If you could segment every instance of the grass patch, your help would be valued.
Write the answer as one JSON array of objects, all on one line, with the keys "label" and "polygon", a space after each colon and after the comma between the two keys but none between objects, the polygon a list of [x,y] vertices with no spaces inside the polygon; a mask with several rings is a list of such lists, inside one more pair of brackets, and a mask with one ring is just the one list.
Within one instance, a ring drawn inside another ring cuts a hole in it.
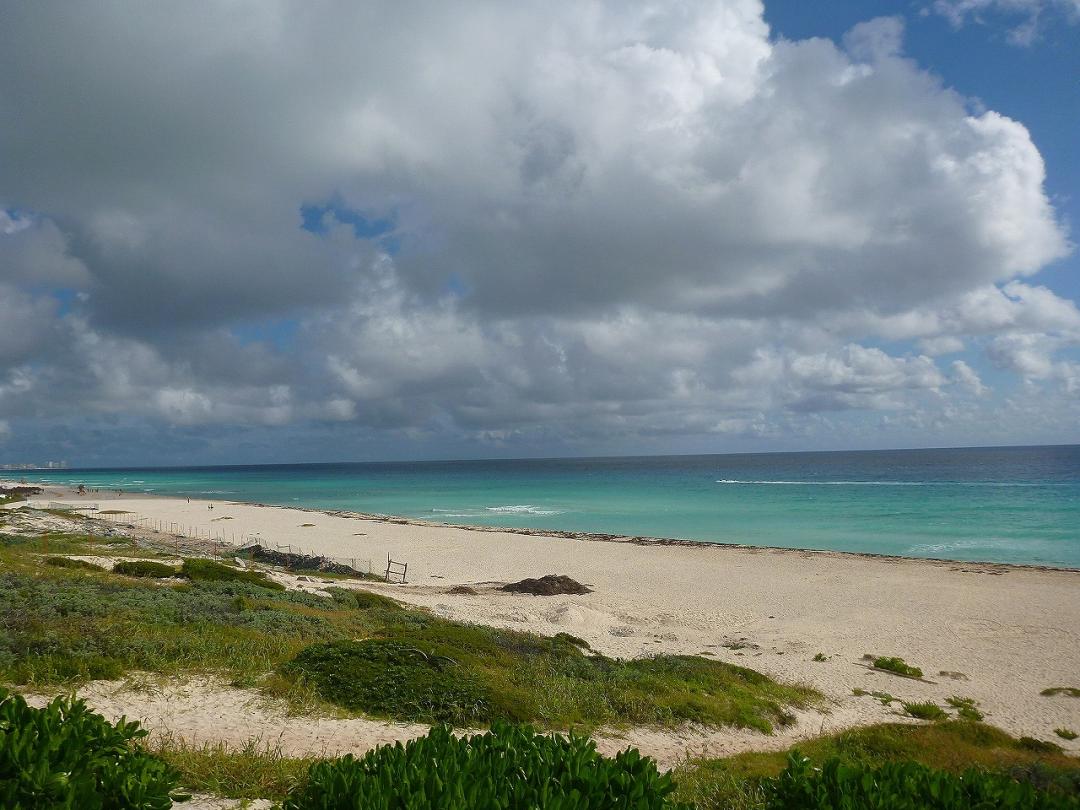
[{"label": "grass patch", "polygon": [[252,740],[240,747],[232,747],[222,743],[206,743],[202,745],[193,745],[182,740],[168,739],[156,742],[150,749],[151,753],[167,763],[179,776],[179,783],[191,791],[211,794],[225,798],[242,800],[267,799],[279,801],[292,789],[305,783],[310,765],[318,760],[310,758],[293,758],[285,756],[280,749]]},{"label": "grass patch", "polygon": [[948,716],[944,710],[936,704],[929,702],[916,703],[912,702],[902,702],[901,704],[905,712],[910,716],[919,719],[931,721],[945,720]]},{"label": "grass patch", "polygon": [[971,698],[963,698],[956,696],[948,697],[946,702],[957,711],[957,715],[961,720],[978,721],[984,720],[984,715],[977,707],[977,702]]},{"label": "grass patch", "polygon": [[[1034,751],[1001,730],[979,723],[949,720],[929,725],[885,724],[851,730],[802,742],[796,748],[817,764],[835,756],[846,763],[871,767],[908,760],[954,773],[961,773],[971,767],[1006,774],[1017,780],[1065,794],[1080,795],[1080,762],[1059,752]],[[778,775],[786,767],[789,751],[750,752],[727,758],[690,760],[674,771],[677,786],[676,799],[694,803],[698,810],[766,810],[766,799],[761,784],[764,779]]]},{"label": "grass patch", "polygon": [[[817,698],[811,689],[781,685],[754,671],[695,656],[662,656],[631,661],[586,654],[569,641],[488,627],[460,624],[413,610],[392,611],[376,611],[387,624],[365,641],[329,644],[306,651],[280,670],[285,678],[310,682],[326,701],[354,710],[419,722],[486,723],[499,719],[559,726],[614,724],[674,725],[687,722],[755,728],[766,732],[793,721],[788,706],[805,706]],[[379,668],[395,673],[376,684]]]},{"label": "grass patch", "polygon": [[811,659],[815,662],[823,662],[827,661],[827,656],[823,653],[819,652]]},{"label": "grass patch", "polygon": [[101,566],[84,560],[53,556],[45,558],[45,564],[53,567],[75,569],[102,572],[107,570]]},{"label": "grass patch", "polygon": [[123,560],[116,563],[113,569],[114,573],[137,578],[167,578],[176,576],[179,572],[176,567],[162,563],[149,560],[139,560],[135,561]]},{"label": "grass patch", "polygon": [[1067,696],[1076,698],[1080,698],[1080,688],[1072,687],[1050,687],[1043,690],[1039,693],[1043,696]]},{"label": "grass patch", "polygon": [[389,612],[399,612],[405,610],[401,603],[388,597],[368,591],[337,588],[327,589],[335,598],[347,604],[351,601],[359,610],[377,610]]},{"label": "grass patch", "polygon": [[886,671],[906,677],[915,678],[922,678],[923,672],[919,667],[908,665],[902,658],[896,657],[875,657],[873,660],[873,667],[877,669]]},{"label": "grass patch", "polygon": [[1079,736],[1076,732],[1066,728],[1055,728],[1054,733],[1059,737],[1068,741],[1075,740]]},{"label": "grass patch", "polygon": [[200,558],[188,558],[183,561],[179,575],[192,581],[205,582],[234,582],[245,583],[276,591],[284,591],[285,587],[281,584],[270,579],[263,573],[226,565],[212,560]]}]

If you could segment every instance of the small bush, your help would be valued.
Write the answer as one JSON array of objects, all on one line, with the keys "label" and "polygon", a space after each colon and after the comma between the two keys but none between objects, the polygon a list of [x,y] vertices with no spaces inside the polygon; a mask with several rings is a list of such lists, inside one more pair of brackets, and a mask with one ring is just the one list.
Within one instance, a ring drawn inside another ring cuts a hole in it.
[{"label": "small bush", "polygon": [[45,564],[53,567],[75,569],[96,571],[101,572],[106,570],[103,567],[87,561],[78,559],[74,559],[67,557],[54,557],[45,558]]},{"label": "small bush", "polygon": [[450,659],[396,641],[383,639],[368,639],[360,641],[339,641],[309,646],[283,668],[285,675],[299,676],[315,686],[322,697],[347,709],[402,720],[466,725],[490,719],[491,708],[488,696],[469,670]]},{"label": "small bush", "polygon": [[906,664],[902,658],[896,657],[877,657],[873,659],[873,666],[877,669],[888,671],[902,676],[914,678],[922,678],[923,672],[920,668]]},{"label": "small bush", "polygon": [[1066,728],[1056,728],[1054,731],[1056,735],[1065,740],[1075,740],[1079,736],[1076,732]]},{"label": "small bush", "polygon": [[1025,750],[1043,754],[1054,754],[1062,752],[1062,748],[1055,743],[1041,740],[1027,736],[1022,736],[1019,740],[1019,747]]},{"label": "small bush", "polygon": [[126,576],[148,578],[166,578],[175,576],[179,573],[175,567],[158,562],[146,560],[139,560],[135,561],[120,561],[115,564],[112,572]]},{"label": "small bush", "polygon": [[22,696],[11,694],[0,686],[0,807],[33,810],[49,808],[124,808],[130,810],[163,810],[171,806],[171,801],[188,798],[176,792],[177,774],[168,765],[132,744],[146,735],[137,723],[121,720],[114,726],[99,715],[90,712],[83,701],[72,698],[57,698],[42,709],[30,708]]},{"label": "small bush", "polygon": [[284,586],[268,578],[260,572],[231,567],[212,560],[197,558],[189,558],[184,560],[180,570],[179,575],[193,581],[212,582],[242,582],[277,591],[285,591]]},{"label": "small bush", "polygon": [[564,643],[583,650],[590,650],[591,648],[589,643],[583,639],[564,632],[559,632],[553,638],[554,643]]},{"label": "small bush", "polygon": [[815,662],[823,662],[827,661],[827,656],[823,653],[819,652],[811,659]]},{"label": "small bush", "polygon": [[398,602],[386,596],[368,591],[362,590],[352,590],[351,595],[356,607],[361,610],[365,610],[378,609],[390,611],[400,611],[404,610],[403,606]]},{"label": "small bush", "polygon": [[1080,688],[1072,687],[1052,687],[1044,689],[1039,693],[1043,696],[1057,696],[1062,695],[1076,698],[1080,698]]},{"label": "small bush", "polygon": [[947,713],[935,704],[930,702],[920,703],[913,703],[903,702],[901,705],[907,714],[918,719],[934,721],[947,719]]},{"label": "small bush", "polygon": [[490,732],[467,738],[455,738],[446,727],[433,728],[427,736],[406,743],[379,747],[357,760],[350,755],[335,760],[313,764],[306,785],[295,789],[284,802],[284,810],[334,810],[346,807],[358,810],[389,810],[393,808],[439,808],[443,810],[471,810],[475,808],[543,808],[547,810],[612,810],[631,807],[640,810],[692,810],[688,805],[677,805],[669,798],[674,789],[670,776],[660,774],[654,762],[630,748],[611,759],[599,755],[593,742],[580,736],[542,736],[528,726],[497,724]]},{"label": "small bush", "polygon": [[1077,807],[1077,801],[1072,797],[1041,791],[1032,785],[1018,782],[1005,775],[971,769],[959,775],[931,768],[913,761],[888,763],[877,768],[848,764],[837,758],[828,759],[820,769],[811,767],[810,761],[796,752],[790,756],[786,770],[778,776],[763,781],[767,810],[900,810],[970,810],[1064,810]]},{"label": "small bush", "polygon": [[975,700],[971,698],[961,698],[957,696],[952,696],[945,701],[951,706],[957,710],[957,715],[960,719],[977,722],[984,720],[984,714],[976,708],[977,704]]}]

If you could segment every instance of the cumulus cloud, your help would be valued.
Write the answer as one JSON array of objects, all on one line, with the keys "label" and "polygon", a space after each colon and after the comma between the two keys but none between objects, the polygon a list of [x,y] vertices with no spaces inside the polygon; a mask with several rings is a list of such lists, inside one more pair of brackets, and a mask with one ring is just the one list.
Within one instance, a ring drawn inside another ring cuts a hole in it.
[{"label": "cumulus cloud", "polygon": [[0,418],[63,420],[76,412],[126,425],[134,418],[186,431],[241,424],[276,429],[320,423],[433,442],[460,436],[510,447],[528,438],[550,447],[712,435],[774,439],[824,428],[815,415],[942,408],[954,391],[983,392],[976,369],[959,359],[944,372],[932,358],[986,343],[996,364],[1035,380],[1004,339],[1021,334],[1054,336],[1043,353],[1052,365],[1080,333],[1076,304],[1026,279],[1071,250],[1064,227],[1044,191],[1044,163],[1022,123],[970,104],[903,54],[903,21],[886,17],[859,24],[839,44],[772,38],[757,0],[655,4],[521,3],[450,9],[436,4],[205,4],[180,16],[139,2],[95,8],[45,2],[10,8],[0,31],[0,68],[21,80],[0,86],[0,368]]}]

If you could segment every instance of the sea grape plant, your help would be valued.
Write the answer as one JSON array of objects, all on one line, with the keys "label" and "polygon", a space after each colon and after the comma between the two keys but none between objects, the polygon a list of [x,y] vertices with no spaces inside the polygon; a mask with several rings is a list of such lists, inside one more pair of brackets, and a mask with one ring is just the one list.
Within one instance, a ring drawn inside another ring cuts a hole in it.
[{"label": "sea grape plant", "polygon": [[812,767],[809,760],[795,752],[789,756],[787,769],[778,776],[763,782],[767,810],[990,810],[1077,810],[1080,806],[1080,796],[1040,790],[1029,783],[1019,782],[1004,774],[971,769],[960,775],[931,768],[911,760],[887,763],[877,768],[847,763],[838,758],[830,758],[819,768]]},{"label": "sea grape plant", "polygon": [[427,736],[402,744],[378,747],[358,760],[350,755],[312,765],[306,784],[295,788],[283,804],[284,810],[393,810],[409,808],[439,808],[443,810],[507,810],[521,808],[556,810],[691,810],[690,806],[677,804],[669,797],[675,788],[670,777],[659,773],[654,762],[631,748],[610,759],[599,754],[592,740],[581,736],[542,735],[527,725],[496,723],[489,732],[469,737],[455,737],[447,726],[433,727]]},{"label": "sea grape plant", "polygon": [[41,709],[30,707],[22,696],[0,687],[0,807],[11,810],[168,810],[174,802],[189,798],[175,790],[178,776],[168,765],[134,744],[148,733],[136,723],[122,719],[114,725],[88,709],[84,701],[70,697],[59,697]]}]

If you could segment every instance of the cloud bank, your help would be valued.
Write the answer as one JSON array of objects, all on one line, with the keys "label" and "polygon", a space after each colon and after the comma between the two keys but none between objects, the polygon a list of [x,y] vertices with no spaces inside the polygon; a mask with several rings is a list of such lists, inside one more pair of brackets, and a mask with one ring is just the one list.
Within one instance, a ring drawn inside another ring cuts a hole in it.
[{"label": "cloud bank", "polygon": [[654,5],[615,2],[485,4],[207,3],[185,13],[127,1],[92,7],[46,2],[8,8],[0,39],[0,162],[0,417],[10,428],[2,447],[65,451],[81,458],[304,458],[368,454],[567,452],[799,446],[1019,439],[1058,435],[1076,423],[1080,310],[1028,277],[1071,252],[1067,231],[1044,192],[1044,164],[1023,124],[970,103],[904,55],[902,21],[887,17],[857,25],[841,42],[774,38],[755,0]]}]

